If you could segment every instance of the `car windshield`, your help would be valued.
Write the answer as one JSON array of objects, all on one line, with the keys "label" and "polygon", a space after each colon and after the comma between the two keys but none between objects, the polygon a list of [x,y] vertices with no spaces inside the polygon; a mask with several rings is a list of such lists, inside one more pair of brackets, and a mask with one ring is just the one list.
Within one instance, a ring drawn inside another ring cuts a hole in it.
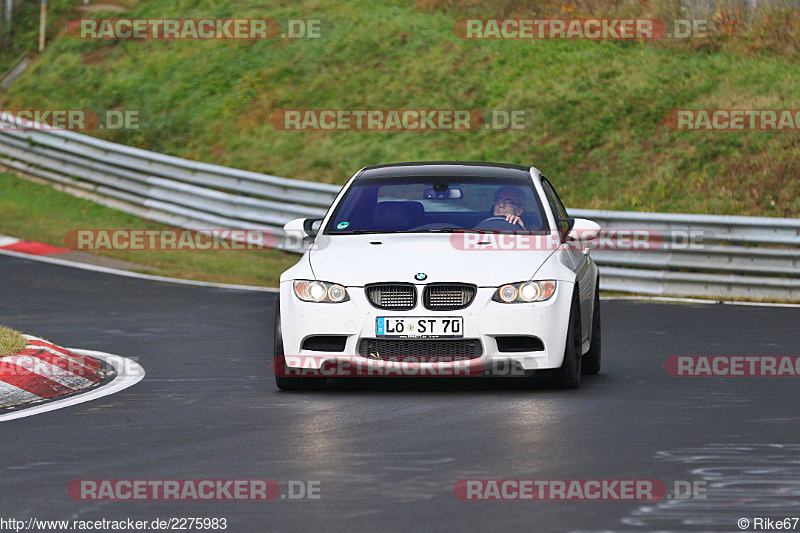
[{"label": "car windshield", "polygon": [[471,231],[504,231],[537,232],[549,229],[541,205],[530,180],[515,178],[448,177],[439,178],[364,178],[355,180],[338,204],[333,215],[325,229],[325,234],[338,235],[362,233],[385,233]]}]

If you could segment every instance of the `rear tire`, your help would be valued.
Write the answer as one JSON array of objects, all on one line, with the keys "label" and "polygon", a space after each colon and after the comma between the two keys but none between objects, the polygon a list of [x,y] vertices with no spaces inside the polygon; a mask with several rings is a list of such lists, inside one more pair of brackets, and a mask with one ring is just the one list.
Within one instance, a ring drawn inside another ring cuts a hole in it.
[{"label": "rear tire", "polygon": [[590,348],[583,357],[582,369],[583,375],[595,375],[599,373],[601,368],[601,313],[599,295],[599,280],[595,291]]},{"label": "rear tire", "polygon": [[275,380],[277,387],[281,390],[291,391],[308,390],[320,390],[324,388],[326,377],[305,377],[279,376],[279,369],[285,369],[285,361],[281,365],[277,364],[277,360],[284,357],[284,348],[282,338],[282,334],[280,312],[280,304],[279,302],[275,313],[274,334],[273,361],[273,368],[275,372]]},{"label": "rear tire", "polygon": [[580,304],[578,297],[578,287],[576,283],[573,293],[563,361],[561,367],[554,372],[552,380],[554,385],[560,388],[571,389],[575,389],[580,386],[581,378],[581,337]]}]

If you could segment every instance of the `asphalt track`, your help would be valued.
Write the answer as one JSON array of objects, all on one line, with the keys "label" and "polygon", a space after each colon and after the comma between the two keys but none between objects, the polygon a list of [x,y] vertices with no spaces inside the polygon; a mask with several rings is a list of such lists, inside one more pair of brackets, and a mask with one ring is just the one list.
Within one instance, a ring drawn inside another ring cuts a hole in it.
[{"label": "asphalt track", "polygon": [[[0,322],[60,344],[135,358],[147,370],[145,380],[120,393],[52,412],[0,424],[0,518],[102,519],[190,517],[226,517],[229,531],[498,531],[514,529],[536,531],[736,531],[739,517],[800,515],[800,414],[798,410],[798,378],[673,378],[662,367],[669,355],[800,355],[800,309],[718,305],[684,305],[604,301],[604,368],[600,376],[587,378],[578,391],[562,391],[483,380],[413,380],[334,382],[322,393],[289,393],[277,391],[268,367],[275,294],[176,285],[121,277],[9,257],[0,257]],[[671,493],[674,480],[707,481],[707,500],[644,502],[464,502],[453,497],[453,483],[468,478],[580,479],[661,479]],[[284,487],[289,480],[320,480],[320,499],[312,501],[230,502],[83,502],[70,500],[65,489],[72,479],[274,479]]]}]

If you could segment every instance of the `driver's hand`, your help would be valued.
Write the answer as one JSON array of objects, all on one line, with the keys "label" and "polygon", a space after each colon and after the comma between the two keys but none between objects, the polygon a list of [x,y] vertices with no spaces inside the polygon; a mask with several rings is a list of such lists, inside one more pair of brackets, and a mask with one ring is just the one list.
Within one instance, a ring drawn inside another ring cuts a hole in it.
[{"label": "driver's hand", "polygon": [[506,214],[505,217],[506,221],[510,223],[515,225],[518,224],[524,229],[526,229],[522,220],[519,216],[511,214]]}]

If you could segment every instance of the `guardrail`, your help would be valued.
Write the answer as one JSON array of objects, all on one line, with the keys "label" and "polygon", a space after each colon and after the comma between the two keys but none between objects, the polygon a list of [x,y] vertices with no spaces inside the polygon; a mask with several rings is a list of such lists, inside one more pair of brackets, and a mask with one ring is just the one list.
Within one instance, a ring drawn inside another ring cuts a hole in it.
[{"label": "guardrail", "polygon": [[277,246],[283,250],[292,245],[283,238],[282,225],[292,218],[322,216],[339,190],[339,186],[301,181],[192,161],[117,144],[70,131],[38,129],[15,129],[10,116],[4,113],[0,117],[0,164],[17,173],[49,182],[61,190],[148,219],[188,229],[230,228],[257,229],[274,232],[279,237]]},{"label": "guardrail", "polygon": [[603,249],[592,252],[592,256],[601,268],[601,287],[606,290],[661,295],[750,298],[776,300],[800,300],[800,219],[651,213],[570,209],[570,215],[593,219],[605,230],[621,229],[654,230],[667,237],[663,245],[649,249],[620,251]]},{"label": "guardrail", "polygon": [[[0,118],[0,165],[19,175],[47,183],[59,189],[144,218],[191,230],[218,228],[262,229],[278,235],[277,248],[298,252],[283,236],[282,225],[293,218],[322,216],[341,187],[302,181],[196,162],[117,144],[69,131],[37,129],[13,129],[12,118],[4,113]],[[662,246],[652,249],[632,251],[598,250],[591,253],[601,268],[601,286],[604,290],[661,295],[683,295],[717,297],[749,297],[761,299],[800,300],[800,219],[645,213],[571,209],[570,215],[596,220],[605,229],[657,230],[668,237]],[[679,237],[692,233],[702,238],[702,246],[686,246]]]}]

